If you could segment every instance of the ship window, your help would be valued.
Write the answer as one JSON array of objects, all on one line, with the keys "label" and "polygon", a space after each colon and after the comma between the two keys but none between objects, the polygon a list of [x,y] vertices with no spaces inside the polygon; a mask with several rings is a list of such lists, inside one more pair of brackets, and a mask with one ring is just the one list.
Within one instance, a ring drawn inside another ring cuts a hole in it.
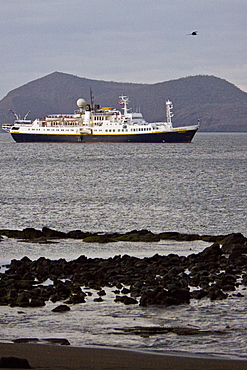
[{"label": "ship window", "polygon": [[115,129],[113,129],[113,132],[115,132]]},{"label": "ship window", "polygon": [[109,132],[111,132],[111,129],[109,129]]},{"label": "ship window", "polygon": [[108,129],[107,129],[104,131],[108,132]]},{"label": "ship window", "polygon": [[120,129],[118,129],[118,132],[120,132]]}]

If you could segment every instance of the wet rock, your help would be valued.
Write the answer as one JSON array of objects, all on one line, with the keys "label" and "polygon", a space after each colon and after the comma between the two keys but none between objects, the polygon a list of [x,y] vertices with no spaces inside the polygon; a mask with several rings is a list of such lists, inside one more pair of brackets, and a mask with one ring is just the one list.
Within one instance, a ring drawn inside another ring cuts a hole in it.
[{"label": "wet rock", "polygon": [[[53,302],[64,301],[68,304],[85,303],[85,293],[81,291],[82,286],[97,290],[100,297],[104,295],[104,287],[116,288],[115,293],[119,295],[120,290],[122,295],[115,299],[123,303],[124,295],[128,294],[142,305],[157,304],[168,306],[189,303],[191,298],[198,299],[205,297],[212,299],[223,299],[227,297],[226,291],[234,291],[240,284],[247,285],[246,269],[247,265],[246,244],[246,238],[238,234],[232,234],[228,236],[220,236],[212,238],[215,243],[198,254],[192,254],[187,257],[177,255],[172,253],[167,256],[161,256],[157,254],[151,257],[139,258],[126,255],[118,255],[107,259],[99,258],[88,258],[83,255],[73,261],[68,262],[64,259],[52,260],[42,257],[35,261],[31,261],[28,257],[24,257],[20,260],[12,260],[4,274],[0,274],[0,304],[5,305],[29,307],[43,305],[49,300]],[[156,236],[147,230],[138,231],[134,230],[128,233],[122,234],[115,233],[104,235],[105,240],[110,238],[115,241],[124,235],[135,240],[146,240]],[[191,239],[200,237],[194,234],[164,233],[163,238],[174,238],[178,240]],[[65,237],[59,232],[46,228],[41,231],[54,238]],[[224,247],[231,245],[230,252],[225,255],[220,243],[224,240]],[[82,237],[82,231],[70,232],[70,237]],[[201,290],[189,293],[189,285]],[[26,235],[35,235],[35,230],[25,230]],[[41,286],[47,279],[50,279],[50,286]],[[95,237],[99,235],[90,233],[86,235]],[[233,248],[231,242],[236,242]]]},{"label": "wet rock", "polygon": [[220,288],[219,290],[216,286],[211,286],[208,290],[208,294],[209,298],[213,301],[214,300],[222,300],[227,298],[228,296],[228,294],[224,293],[223,292]]},{"label": "wet rock", "polygon": [[30,239],[33,240],[31,239],[36,239],[42,237],[42,232],[39,230],[37,230],[33,228],[27,228],[23,230],[21,235],[22,237],[22,239],[28,239],[26,240]]},{"label": "wet rock", "polygon": [[166,232],[155,234],[148,230],[133,230],[124,234],[116,233],[94,233],[84,232],[80,230],[73,230],[67,233],[51,229],[47,227],[43,227],[42,231],[31,228],[27,228],[21,231],[19,230],[14,230],[4,229],[0,230],[0,239],[2,235],[13,238],[31,240],[42,238],[45,240],[48,238],[67,238],[82,239],[88,242],[97,242],[101,243],[112,242],[116,242],[120,240],[130,241],[134,242],[139,241],[156,242],[160,240],[171,240],[184,241],[203,240],[209,242],[216,242],[224,245],[224,249],[229,244],[244,244],[242,242],[247,240],[240,234],[221,235],[215,236],[209,235],[187,234],[175,232]]},{"label": "wet rock", "polygon": [[202,238],[197,234],[186,234],[175,232],[165,232],[159,234],[160,239],[165,240],[169,240],[186,241],[190,241],[199,240]]},{"label": "wet rock", "polygon": [[134,304],[138,304],[138,301],[135,299],[131,297],[129,297],[125,295],[123,296],[116,296],[115,301],[116,302],[121,302],[125,304],[126,305]]},{"label": "wet rock", "polygon": [[202,252],[198,253],[198,257],[203,258],[207,258],[207,262],[210,256],[216,259],[219,256],[223,253],[221,247],[220,249],[220,245],[218,243],[214,243],[214,244],[204,249]]},{"label": "wet rock", "polygon": [[116,288],[119,290],[123,289],[122,288],[122,284],[119,282],[115,284]]},{"label": "wet rock", "polygon": [[200,329],[184,327],[161,327],[157,326],[153,327],[147,327],[138,326],[134,327],[124,328],[119,328],[115,330],[123,331],[124,333],[128,333],[135,334],[148,337],[148,336],[153,335],[158,335],[162,334],[173,333],[179,335],[192,335],[207,334],[211,334],[212,332],[201,331]]},{"label": "wet rock", "polygon": [[232,262],[233,260],[237,262],[239,262],[236,260],[239,260],[241,265],[242,265],[246,264],[247,260],[247,255],[243,256],[243,254],[247,253],[247,246],[242,246],[243,245],[239,246],[235,246],[232,250],[232,251],[229,256],[229,258]]},{"label": "wet rock", "polygon": [[106,294],[105,290],[101,290],[96,293],[100,296],[102,296],[106,295]]},{"label": "wet rock", "polygon": [[169,306],[182,304],[191,302],[190,301],[190,294],[189,290],[185,289],[178,289],[166,290],[160,287],[156,287],[158,288],[150,289],[142,291],[140,302],[140,306],[159,305]]},{"label": "wet rock", "polygon": [[45,301],[43,299],[37,298],[31,298],[29,305],[31,307],[41,307],[45,306]]},{"label": "wet rock", "polygon": [[129,294],[131,292],[130,289],[124,287],[121,291],[122,294]]},{"label": "wet rock", "polygon": [[200,290],[194,290],[194,291],[190,293],[191,298],[194,299],[201,299],[207,296],[208,294],[208,292],[202,289]]},{"label": "wet rock", "polygon": [[49,339],[44,339],[42,340],[50,343],[53,344],[66,345],[70,345],[70,343],[67,339],[61,338],[47,338]]},{"label": "wet rock", "polygon": [[66,233],[54,230],[47,227],[43,227],[42,230],[42,236],[48,238],[67,238],[67,234]]},{"label": "wet rock", "polygon": [[222,246],[221,248],[223,253],[232,253],[234,249],[245,246],[245,251],[247,248],[247,238],[245,237],[240,233],[233,233],[223,238],[221,242]]},{"label": "wet rock", "polygon": [[69,282],[67,283],[59,280],[54,282],[55,294],[60,298],[57,300],[61,300],[68,299],[70,297],[71,293],[70,286],[69,287],[70,283]]},{"label": "wet rock", "polygon": [[235,294],[232,295],[236,297],[241,297],[241,298],[245,296],[239,292]]},{"label": "wet rock", "polygon": [[176,333],[178,335],[198,335],[199,333],[199,329],[191,328],[175,328],[170,332]]},{"label": "wet rock", "polygon": [[70,307],[66,305],[60,305],[58,306],[53,309],[52,308],[52,312],[63,312],[70,311]]},{"label": "wet rock", "polygon": [[85,300],[85,294],[72,294],[69,299],[70,300],[65,301],[66,304],[76,304],[83,303],[87,302]]},{"label": "wet rock", "polygon": [[19,230],[1,230],[1,234],[7,236],[8,238],[23,239],[35,239],[41,237],[42,237],[42,232],[33,228],[27,228],[21,231]]},{"label": "wet rock", "polygon": [[83,239],[91,235],[90,234],[89,232],[83,232],[80,230],[74,230],[69,232],[68,231],[67,236],[68,238],[77,239]]},{"label": "wet rock", "polygon": [[27,359],[14,357],[1,357],[0,360],[0,368],[21,369],[31,369],[31,367]]},{"label": "wet rock", "polygon": [[102,297],[96,297],[98,298],[94,298],[94,302],[103,302],[103,301]]},{"label": "wet rock", "polygon": [[138,304],[138,301],[132,297],[125,296],[125,297],[122,302],[126,305],[137,304]]},{"label": "wet rock", "polygon": [[235,286],[233,285],[227,284],[229,285],[224,285],[222,288],[222,289],[224,292],[235,291]]},{"label": "wet rock", "polygon": [[106,243],[113,242],[116,240],[110,236],[112,235],[102,234],[104,235],[99,235],[95,234],[97,235],[90,235],[84,238],[83,241],[89,243]]},{"label": "wet rock", "polygon": [[29,307],[29,300],[30,296],[28,292],[24,291],[25,292],[21,292],[16,299],[11,302],[11,307],[16,307],[14,306],[23,307]]},{"label": "wet rock", "polygon": [[244,275],[242,279],[242,284],[246,286],[247,286],[247,275]]},{"label": "wet rock", "polygon": [[142,231],[133,230],[133,231],[125,233],[125,234],[118,237],[117,240],[120,241],[138,242],[142,241],[143,242],[156,242],[160,241],[160,236],[156,234],[154,234],[148,230],[140,230]]},{"label": "wet rock", "polygon": [[16,343],[34,343],[39,341],[39,339],[37,338],[17,338],[19,339],[14,339],[13,342]]}]

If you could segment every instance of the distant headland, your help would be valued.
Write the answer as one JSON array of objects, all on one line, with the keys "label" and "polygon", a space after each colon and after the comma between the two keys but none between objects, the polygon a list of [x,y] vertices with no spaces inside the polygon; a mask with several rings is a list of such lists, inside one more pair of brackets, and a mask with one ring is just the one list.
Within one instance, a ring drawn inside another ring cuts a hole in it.
[{"label": "distant headland", "polygon": [[15,112],[22,118],[30,111],[28,118],[32,119],[44,117],[48,114],[73,112],[78,98],[83,98],[90,103],[90,91],[94,92],[94,103],[103,106],[117,106],[118,98],[121,94],[128,95],[131,101],[130,106],[136,111],[141,110],[145,119],[150,122],[164,121],[165,113],[165,100],[169,98],[173,101],[175,114],[173,120],[174,126],[179,125],[186,126],[196,124],[199,118],[201,132],[247,132],[247,93],[225,80],[214,76],[201,75],[193,76],[152,84],[124,83],[88,79],[60,72],[54,72],[48,75],[30,82],[9,92],[0,102],[0,124],[13,123],[14,117],[10,110]]}]

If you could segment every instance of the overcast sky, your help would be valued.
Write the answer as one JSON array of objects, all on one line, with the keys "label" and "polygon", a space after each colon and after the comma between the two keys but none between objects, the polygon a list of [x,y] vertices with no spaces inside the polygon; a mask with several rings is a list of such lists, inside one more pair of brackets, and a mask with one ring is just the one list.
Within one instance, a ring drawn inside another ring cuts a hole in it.
[{"label": "overcast sky", "polygon": [[[0,47],[1,69],[0,100],[4,97],[9,91],[33,80],[44,76],[55,71],[63,72],[92,79],[123,82],[154,83],[200,74],[213,75],[224,79],[247,91],[247,0],[6,0],[0,0],[0,26],[1,30]],[[186,35],[195,30],[199,32],[197,36]]]}]

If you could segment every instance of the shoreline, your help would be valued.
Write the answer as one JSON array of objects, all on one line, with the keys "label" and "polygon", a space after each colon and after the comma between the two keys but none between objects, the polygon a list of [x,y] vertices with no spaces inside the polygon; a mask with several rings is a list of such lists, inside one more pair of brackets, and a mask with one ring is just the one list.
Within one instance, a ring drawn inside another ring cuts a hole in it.
[{"label": "shoreline", "polygon": [[241,360],[212,358],[208,356],[204,357],[162,354],[150,353],[138,351],[134,351],[130,349],[123,349],[91,347],[76,347],[46,344],[22,343],[0,343],[0,351],[1,357],[14,357],[27,359],[32,369],[61,370],[66,370],[93,369],[97,370],[104,369],[147,369],[158,370],[162,369],[197,370],[200,368],[205,368],[208,370],[245,370],[247,367],[247,360]]},{"label": "shoreline", "polygon": [[[214,243],[197,254],[193,253],[186,257],[175,254],[162,255],[156,254],[151,257],[138,258],[127,255],[116,255],[107,259],[101,258],[89,258],[83,255],[74,260],[68,262],[64,259],[53,260],[43,257],[33,261],[26,257],[19,260],[13,259],[1,276],[0,282],[2,293],[0,300],[0,305],[7,307],[34,308],[44,307],[48,302],[52,302],[55,307],[49,312],[69,312],[74,305],[96,302],[101,302],[110,298],[110,304],[138,305],[144,307],[159,305],[166,307],[190,304],[191,300],[199,300],[203,298],[214,301],[230,298],[238,301],[247,297],[244,292],[247,281],[245,270],[247,260],[246,253],[246,238],[241,234],[232,234],[222,240],[222,244]],[[247,359],[220,357],[220,351],[217,351],[217,356],[188,353],[164,353],[138,352],[130,348],[126,349],[62,346],[37,343],[18,343],[0,343],[0,357],[13,357],[24,358],[29,361],[32,368],[45,369],[142,369],[181,369],[190,370],[202,368],[213,369],[247,369]],[[120,332],[134,333],[145,337],[154,334],[167,333],[172,332],[178,335],[215,334],[214,326],[210,330],[193,329],[189,327],[133,326],[128,322],[127,327],[119,328]],[[79,339],[84,331],[78,330],[77,335]],[[16,335],[16,327],[13,327],[12,337]],[[219,333],[227,331],[230,327],[224,326],[224,330]],[[223,351],[227,354],[229,349],[225,347]],[[106,346],[110,345],[109,340],[105,341]],[[50,278],[49,285],[44,284]],[[111,291],[111,296],[109,296],[108,287]],[[241,281],[237,280],[241,274]],[[64,325],[62,320],[59,325]],[[50,334],[55,335],[52,330]]]}]

